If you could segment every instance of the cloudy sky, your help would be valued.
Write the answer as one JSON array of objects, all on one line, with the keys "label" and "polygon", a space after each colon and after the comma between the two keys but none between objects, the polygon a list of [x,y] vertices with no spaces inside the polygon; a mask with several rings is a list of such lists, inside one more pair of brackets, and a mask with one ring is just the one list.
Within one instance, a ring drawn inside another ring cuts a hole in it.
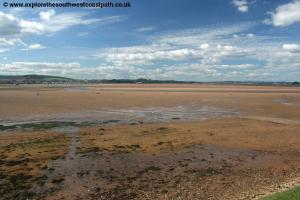
[{"label": "cloudy sky", "polygon": [[32,8],[17,9],[0,7],[0,75],[45,74],[88,79],[135,78],[167,79],[205,81],[241,80],[280,81],[300,81],[300,0],[173,0],[130,0],[131,8],[78,9],[72,8]]}]

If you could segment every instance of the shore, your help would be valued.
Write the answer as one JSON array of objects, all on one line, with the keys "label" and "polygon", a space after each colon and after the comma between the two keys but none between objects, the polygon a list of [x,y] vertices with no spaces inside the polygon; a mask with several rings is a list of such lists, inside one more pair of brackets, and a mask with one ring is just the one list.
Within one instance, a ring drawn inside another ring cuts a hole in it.
[{"label": "shore", "polygon": [[[27,197],[32,199],[189,199],[258,199],[263,196],[297,184],[300,176],[299,142],[300,114],[300,88],[255,86],[147,85],[92,85],[84,86],[51,88],[43,87],[25,87],[0,89],[0,117],[3,130],[0,134],[0,152],[1,160],[0,167],[2,199]],[[17,125],[22,122],[27,125]]]}]

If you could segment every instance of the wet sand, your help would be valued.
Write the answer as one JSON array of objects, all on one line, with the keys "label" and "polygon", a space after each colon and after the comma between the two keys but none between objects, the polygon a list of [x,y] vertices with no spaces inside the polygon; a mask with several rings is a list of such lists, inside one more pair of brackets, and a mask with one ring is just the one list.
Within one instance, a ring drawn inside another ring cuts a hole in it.
[{"label": "wet sand", "polygon": [[[54,199],[257,199],[262,196],[299,183],[300,173],[300,136],[300,88],[293,87],[245,86],[189,85],[77,85],[73,86],[59,86],[51,88],[43,86],[0,87],[0,123],[2,127],[0,135],[0,151],[1,155],[0,170],[1,199]],[[19,177],[25,184],[13,185]],[[36,147],[42,148],[38,154]],[[16,192],[24,195],[14,196]],[[60,140],[53,141],[53,137]]]},{"label": "wet sand", "polygon": [[[300,98],[300,89],[297,87],[277,87],[255,86],[221,86],[191,85],[189,89],[187,85],[176,85],[171,87],[170,85],[104,85],[94,85],[92,86],[81,86],[84,90],[82,89],[76,92],[71,92],[67,89],[75,90],[79,86],[71,86],[70,88],[58,87],[53,88],[45,87],[8,87],[0,89],[0,119],[3,121],[18,118],[25,118],[44,115],[63,115],[63,114],[94,111],[105,109],[124,109],[152,107],[156,107],[171,108],[179,106],[191,107],[195,105],[199,107],[204,106],[208,106],[225,109],[232,111],[238,111],[244,115],[265,116],[300,120],[299,116],[300,108],[299,104]],[[286,101],[295,105],[287,105],[275,101],[279,99]],[[168,91],[172,89],[172,92],[160,92],[160,90]],[[122,89],[122,91],[113,91],[116,89]],[[186,90],[189,90],[189,92],[181,92]],[[37,97],[37,91],[39,91],[39,95]],[[136,92],[137,88],[141,91]],[[194,92],[190,92],[192,90],[197,90]]]}]

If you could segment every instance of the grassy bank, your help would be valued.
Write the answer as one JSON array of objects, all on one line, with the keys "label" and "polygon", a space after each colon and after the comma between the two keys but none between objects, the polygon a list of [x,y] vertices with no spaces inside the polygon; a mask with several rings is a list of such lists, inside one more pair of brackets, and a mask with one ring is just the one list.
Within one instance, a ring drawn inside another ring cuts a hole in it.
[{"label": "grassy bank", "polygon": [[280,193],[275,194],[261,199],[262,200],[300,200],[300,187],[296,187],[296,188]]}]

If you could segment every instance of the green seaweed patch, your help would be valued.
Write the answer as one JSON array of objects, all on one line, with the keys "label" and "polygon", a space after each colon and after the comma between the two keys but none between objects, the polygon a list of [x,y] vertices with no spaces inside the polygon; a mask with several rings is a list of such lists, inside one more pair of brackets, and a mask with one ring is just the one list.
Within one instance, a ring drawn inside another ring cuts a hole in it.
[{"label": "green seaweed patch", "polygon": [[65,121],[47,121],[49,122],[44,122],[26,123],[22,124],[6,125],[0,125],[0,131],[4,131],[23,130],[27,130],[25,129],[34,130],[42,130],[58,128],[69,127],[80,127],[93,125],[96,123],[90,122],[81,122],[81,123]]},{"label": "green seaweed patch", "polygon": [[265,197],[260,200],[299,200],[300,198],[300,187],[296,187],[296,188],[283,192],[279,193],[277,193],[273,195],[266,197]]},{"label": "green seaweed patch", "polygon": [[1,182],[3,183],[0,183],[0,194],[3,200],[4,199],[31,199],[34,195],[35,194],[29,190],[32,188],[32,176],[20,173],[15,175],[6,177],[7,178]]}]

